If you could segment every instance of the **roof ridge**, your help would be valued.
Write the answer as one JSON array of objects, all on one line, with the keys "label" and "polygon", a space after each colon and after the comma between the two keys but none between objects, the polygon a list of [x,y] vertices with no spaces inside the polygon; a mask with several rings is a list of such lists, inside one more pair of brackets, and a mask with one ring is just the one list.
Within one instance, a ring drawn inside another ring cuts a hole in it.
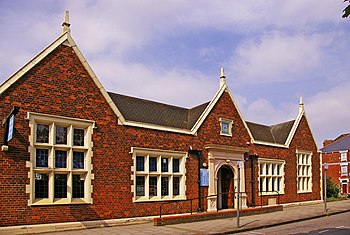
[{"label": "roof ridge", "polygon": [[163,103],[159,101],[155,101],[143,98],[136,97],[134,96],[126,95],[118,93],[108,91],[106,92],[113,95],[118,95],[130,98],[139,100],[151,103],[154,103],[170,107],[186,110],[191,110],[188,108],[183,107],[170,104]]}]

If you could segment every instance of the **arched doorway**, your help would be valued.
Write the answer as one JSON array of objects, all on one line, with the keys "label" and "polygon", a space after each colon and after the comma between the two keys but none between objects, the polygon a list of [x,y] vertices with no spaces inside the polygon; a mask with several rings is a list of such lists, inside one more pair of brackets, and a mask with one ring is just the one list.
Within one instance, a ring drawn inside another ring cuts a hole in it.
[{"label": "arched doorway", "polygon": [[234,208],[234,175],[232,170],[229,166],[225,165],[221,167],[220,168],[217,175],[218,183],[217,181],[218,202],[217,208],[220,209]]}]

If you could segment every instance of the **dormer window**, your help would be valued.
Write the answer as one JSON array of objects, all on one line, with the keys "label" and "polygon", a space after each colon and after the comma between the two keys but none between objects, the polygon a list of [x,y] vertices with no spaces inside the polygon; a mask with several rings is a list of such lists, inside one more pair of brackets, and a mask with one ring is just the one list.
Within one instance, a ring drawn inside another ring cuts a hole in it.
[{"label": "dormer window", "polygon": [[220,134],[226,136],[232,136],[232,122],[233,124],[232,120],[222,119],[220,117],[220,122],[221,130]]}]

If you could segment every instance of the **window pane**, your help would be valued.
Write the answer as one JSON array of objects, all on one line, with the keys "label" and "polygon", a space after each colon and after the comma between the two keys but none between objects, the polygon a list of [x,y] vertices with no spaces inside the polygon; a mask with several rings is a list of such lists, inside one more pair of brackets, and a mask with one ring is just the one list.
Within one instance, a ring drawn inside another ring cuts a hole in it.
[{"label": "window pane", "polygon": [[149,160],[149,171],[157,171],[157,157],[150,157]]},{"label": "window pane", "polygon": [[67,151],[57,150],[55,150],[55,168],[67,168]]},{"label": "window pane", "polygon": [[269,184],[270,178],[266,178],[266,191],[269,191]]},{"label": "window pane", "polygon": [[157,196],[157,177],[149,177],[149,196]]},{"label": "window pane", "polygon": [[168,196],[169,194],[169,177],[161,177],[161,196]]},{"label": "window pane", "polygon": [[180,177],[173,177],[173,195],[175,196],[180,195]]},{"label": "window pane", "polygon": [[136,179],[136,196],[145,196],[145,177],[143,176],[137,176]]},{"label": "window pane", "polygon": [[173,158],[173,172],[179,172],[179,169],[180,163],[179,159]]},{"label": "window pane", "polygon": [[281,178],[280,177],[276,180],[278,180],[277,185],[277,190],[280,191]]},{"label": "window pane", "polygon": [[36,137],[36,142],[41,143],[49,143],[49,125],[39,124],[37,124]]},{"label": "window pane", "polygon": [[48,167],[48,149],[36,149],[36,167]]},{"label": "window pane", "polygon": [[144,157],[142,156],[137,156],[136,159],[136,171],[144,171]]},{"label": "window pane", "polygon": [[260,191],[263,192],[264,190],[264,186],[263,188],[264,185],[263,178],[260,178]]},{"label": "window pane", "polygon": [[67,144],[67,127],[56,126],[56,144]]},{"label": "window pane", "polygon": [[280,175],[280,165],[278,163],[277,168],[277,175]]},{"label": "window pane", "polygon": [[225,122],[222,121],[221,126],[221,132],[224,134],[229,134],[229,123]]},{"label": "window pane", "polygon": [[67,175],[65,174],[55,174],[54,179],[54,198],[67,198]]},{"label": "window pane", "polygon": [[84,169],[84,153],[82,152],[73,152],[73,168],[76,169]]},{"label": "window pane", "polygon": [[161,161],[162,162],[161,165],[161,171],[164,172],[168,172],[168,158],[162,158]]},{"label": "window pane", "polygon": [[73,175],[73,193],[72,197],[75,198],[84,198],[84,179],[82,175]]},{"label": "window pane", "polygon": [[260,164],[260,175],[263,175],[263,164]]},{"label": "window pane", "polygon": [[48,175],[46,174],[40,174],[36,173],[35,176],[35,198],[48,198]]},{"label": "window pane", "polygon": [[74,128],[74,132],[73,145],[78,146],[84,146],[84,129],[78,129]]}]

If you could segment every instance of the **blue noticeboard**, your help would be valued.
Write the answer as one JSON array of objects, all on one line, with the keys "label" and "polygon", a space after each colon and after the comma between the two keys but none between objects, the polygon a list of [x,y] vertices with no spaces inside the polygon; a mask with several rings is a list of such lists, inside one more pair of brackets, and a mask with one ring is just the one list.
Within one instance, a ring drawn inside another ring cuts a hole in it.
[{"label": "blue noticeboard", "polygon": [[202,168],[200,170],[200,186],[203,186],[208,187],[209,185],[209,173],[208,169]]},{"label": "blue noticeboard", "polygon": [[10,141],[11,140],[13,135],[14,121],[14,115],[12,114],[9,119],[8,130],[8,134],[7,141]]}]

